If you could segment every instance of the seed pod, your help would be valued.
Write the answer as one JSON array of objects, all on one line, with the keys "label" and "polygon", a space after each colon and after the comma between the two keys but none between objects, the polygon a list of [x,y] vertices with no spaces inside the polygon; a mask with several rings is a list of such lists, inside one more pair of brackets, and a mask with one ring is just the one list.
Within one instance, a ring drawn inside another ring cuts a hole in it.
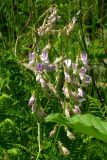
[{"label": "seed pod", "polygon": [[67,137],[71,140],[75,140],[75,138],[74,134],[67,129],[67,127],[65,127],[66,133],[67,133]]},{"label": "seed pod", "polygon": [[62,153],[66,156],[70,154],[70,151],[65,147],[63,145],[59,140],[58,143],[60,149]]},{"label": "seed pod", "polygon": [[55,135],[57,128],[57,126],[55,125],[53,130],[50,132],[49,137],[53,137]]}]

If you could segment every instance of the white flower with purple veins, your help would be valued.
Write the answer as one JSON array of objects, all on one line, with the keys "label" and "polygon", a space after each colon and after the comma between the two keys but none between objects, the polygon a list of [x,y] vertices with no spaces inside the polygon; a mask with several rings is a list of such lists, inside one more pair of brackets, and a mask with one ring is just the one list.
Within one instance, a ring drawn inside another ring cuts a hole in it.
[{"label": "white flower with purple veins", "polygon": [[83,80],[86,74],[86,68],[82,67],[81,69],[80,67],[79,73],[80,79]]},{"label": "white flower with purple veins", "polygon": [[78,88],[78,95],[81,97],[85,96],[84,95],[84,93],[82,89],[80,88]]},{"label": "white flower with purple veins", "polygon": [[76,74],[77,66],[77,64],[73,63],[72,64],[73,74]]},{"label": "white flower with purple veins", "polygon": [[72,109],[73,113],[78,114],[82,113],[81,112],[80,108],[76,105],[75,104],[73,111]]},{"label": "white flower with purple veins", "polygon": [[32,65],[34,63],[35,57],[35,53],[33,52],[31,53],[29,53],[29,65]]},{"label": "white flower with purple veins", "polygon": [[39,81],[41,85],[42,88],[45,88],[46,87],[46,83],[44,79],[41,77]]},{"label": "white flower with purple veins", "polygon": [[47,63],[49,63],[48,55],[48,51],[46,50],[42,50],[42,55],[41,53],[40,57],[42,61],[42,62]]},{"label": "white flower with purple veins", "polygon": [[35,97],[36,96],[32,95],[29,101],[28,105],[32,107],[32,112],[33,114],[36,110],[35,104],[36,106],[35,101],[36,103]]},{"label": "white flower with purple veins", "polygon": [[65,64],[67,68],[70,68],[71,64],[71,59],[68,59],[64,61]]},{"label": "white flower with purple veins", "polygon": [[82,63],[86,65],[88,63],[87,54],[85,52],[80,55],[81,61],[84,62]]}]

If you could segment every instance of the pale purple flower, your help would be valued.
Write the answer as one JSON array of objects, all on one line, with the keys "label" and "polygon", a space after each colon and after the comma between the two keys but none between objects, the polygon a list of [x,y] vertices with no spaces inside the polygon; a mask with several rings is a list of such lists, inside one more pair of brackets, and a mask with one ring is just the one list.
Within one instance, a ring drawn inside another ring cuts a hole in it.
[{"label": "pale purple flower", "polygon": [[43,72],[45,68],[44,64],[38,63],[36,66],[36,71],[39,72]]},{"label": "pale purple flower", "polygon": [[83,67],[81,69],[80,67],[79,73],[85,75],[86,73],[86,69],[87,68]]},{"label": "pale purple flower", "polygon": [[84,67],[80,68],[79,73],[80,79],[83,80],[86,73],[86,69],[87,68]]},{"label": "pale purple flower", "polygon": [[82,89],[80,88],[78,88],[78,95],[81,97],[85,96],[84,95],[84,93]]},{"label": "pale purple flower", "polygon": [[76,105],[75,105],[73,110],[72,108],[73,113],[78,114],[82,113],[81,112],[80,108]]},{"label": "pale purple flower", "polygon": [[75,92],[71,92],[71,94],[75,99],[77,101],[79,97],[79,95]]},{"label": "pale purple flower", "polygon": [[84,82],[84,83],[89,84],[91,81],[92,80],[90,76],[89,75],[85,75]]},{"label": "pale purple flower", "polygon": [[41,84],[42,88],[45,88],[47,85],[41,74],[37,74],[36,79],[37,82]]},{"label": "pale purple flower", "polygon": [[64,62],[67,68],[70,68],[71,64],[71,59],[66,59]]},{"label": "pale purple flower", "polygon": [[80,56],[81,60],[83,63],[83,64],[87,64],[88,62],[87,55],[88,54],[84,52],[84,54],[83,52]]},{"label": "pale purple flower", "polygon": [[35,57],[35,53],[33,52],[31,53],[29,53],[29,65],[32,65],[34,63]]},{"label": "pale purple flower", "polygon": [[49,63],[48,54],[48,52],[49,51],[45,50],[41,52],[43,53],[40,55],[40,59],[41,57],[42,62],[47,63]]},{"label": "pale purple flower", "polygon": [[33,94],[30,99],[28,104],[29,106],[33,106],[35,103],[35,96]]},{"label": "pale purple flower", "polygon": [[70,82],[71,80],[69,73],[65,72],[64,71],[65,79],[66,81]]},{"label": "pale purple flower", "polygon": [[33,52],[31,53],[29,53],[29,61],[34,61],[35,57],[35,53]]},{"label": "pale purple flower", "polygon": [[73,74],[76,74],[77,66],[75,63],[72,63]]},{"label": "pale purple flower", "polygon": [[41,85],[42,88],[45,88],[46,87],[46,83],[44,79],[41,77],[39,81]]},{"label": "pale purple flower", "polygon": [[66,97],[67,98],[69,98],[69,92],[68,88],[64,86],[62,89],[64,94]]}]

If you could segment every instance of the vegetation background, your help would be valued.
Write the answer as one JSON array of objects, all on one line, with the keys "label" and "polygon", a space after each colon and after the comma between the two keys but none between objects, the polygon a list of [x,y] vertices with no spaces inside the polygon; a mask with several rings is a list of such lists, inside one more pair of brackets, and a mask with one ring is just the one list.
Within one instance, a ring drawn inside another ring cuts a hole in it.
[{"label": "vegetation background", "polygon": [[[91,74],[92,78],[92,84],[85,89],[86,95],[86,100],[83,104],[82,109],[82,114],[90,114],[99,117],[104,121],[106,121],[107,111],[107,8],[107,4],[106,0],[94,0],[96,1],[89,0],[45,0],[0,0],[0,159],[3,160],[39,160],[81,160],[107,160],[107,141],[100,139],[92,135],[90,130],[90,135],[76,132],[75,129],[69,129],[74,133],[76,138],[73,140],[69,140],[62,125],[59,126],[56,135],[52,138],[48,136],[56,123],[46,123],[44,118],[39,115],[31,113],[31,109],[28,105],[29,100],[33,92],[35,92],[39,108],[43,108],[45,112],[46,116],[52,113],[62,113],[59,101],[53,93],[47,92],[36,81],[35,74],[28,68],[24,67],[23,64],[28,62],[28,54],[33,51],[39,54],[49,41],[52,45],[50,59],[52,60],[63,55],[66,58],[71,58],[74,62],[79,53],[84,51],[87,52],[92,68]],[[49,8],[55,6],[58,10],[58,14],[61,18],[55,25],[55,29],[62,28],[68,24],[73,19],[71,18],[77,16],[76,28],[67,36],[60,36],[47,34],[43,37],[38,36],[37,30],[42,24]],[[60,152],[58,145],[58,141],[62,141],[63,145],[71,152],[67,156]],[[58,87],[63,86],[63,75],[60,69],[59,74],[61,75]],[[50,75],[51,82],[53,83],[55,76]],[[60,93],[63,100],[64,95]],[[103,135],[107,136],[107,132]]]}]

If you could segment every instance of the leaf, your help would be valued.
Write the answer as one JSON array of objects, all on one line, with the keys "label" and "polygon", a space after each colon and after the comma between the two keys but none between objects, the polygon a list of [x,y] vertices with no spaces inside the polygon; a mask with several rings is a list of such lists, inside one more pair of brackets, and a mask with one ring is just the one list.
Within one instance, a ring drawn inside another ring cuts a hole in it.
[{"label": "leaf", "polygon": [[7,126],[11,125],[9,126],[13,126],[14,124],[12,120],[7,118],[7,119],[4,120],[4,121],[0,123],[0,129],[7,125]]},{"label": "leaf", "polygon": [[77,132],[85,134],[101,140],[105,142],[107,142],[107,122],[101,120],[101,118],[95,116],[90,114],[82,115],[76,115],[72,117],[68,118],[64,117],[60,114],[56,113],[57,114],[50,114],[50,115],[46,117],[46,122],[53,122],[60,123],[62,125],[66,125],[71,128],[75,129]]},{"label": "leaf", "polygon": [[7,152],[9,155],[14,156],[18,155],[18,151],[17,148],[11,148],[13,149],[9,149]]}]

